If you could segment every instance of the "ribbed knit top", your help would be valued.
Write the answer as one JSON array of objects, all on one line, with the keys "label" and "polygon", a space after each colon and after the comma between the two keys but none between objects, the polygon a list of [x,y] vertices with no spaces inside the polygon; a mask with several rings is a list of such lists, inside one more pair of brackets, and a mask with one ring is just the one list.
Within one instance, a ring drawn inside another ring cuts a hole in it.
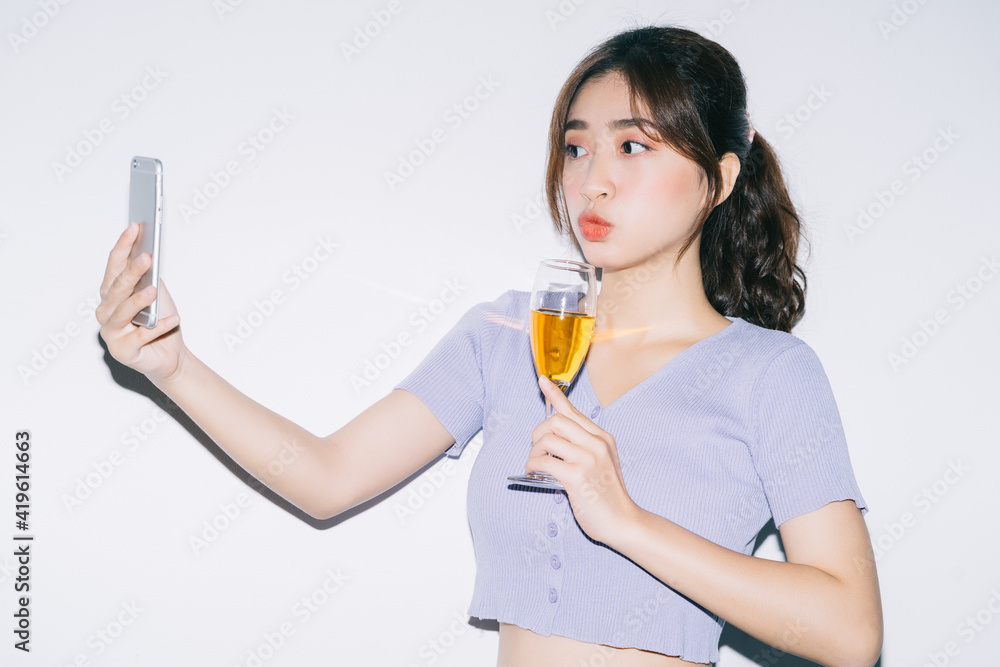
[{"label": "ribbed knit top", "polygon": [[[534,427],[544,419],[544,401],[538,386],[530,345],[528,293],[510,290],[494,301],[473,306],[409,376],[396,386],[419,396],[456,440],[447,453],[455,457],[481,429],[484,441],[470,476],[468,510],[477,561],[475,589],[469,612],[473,616],[513,624],[543,635],[555,634],[597,644],[645,649],[695,662],[716,662],[723,620],[684,597],[617,552],[589,538],[578,528],[564,492],[512,485],[506,477],[523,473]],[[827,377],[814,351],[799,338],[730,317],[731,325],[687,348],[649,377],[609,405],[601,406],[590,385],[586,364],[566,394],[574,406],[615,438],[627,492],[638,505],[729,549],[750,555],[759,532],[772,516],[776,525],[833,501],[850,499],[867,512],[852,469],[839,414]]]}]

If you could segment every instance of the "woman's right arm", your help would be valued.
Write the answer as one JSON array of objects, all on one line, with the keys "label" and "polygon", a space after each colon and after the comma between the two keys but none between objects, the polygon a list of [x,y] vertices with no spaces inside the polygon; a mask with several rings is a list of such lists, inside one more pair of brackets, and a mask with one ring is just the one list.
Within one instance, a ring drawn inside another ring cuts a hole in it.
[{"label": "woman's right arm", "polygon": [[133,316],[157,297],[153,287],[132,296],[132,290],[151,261],[146,253],[130,262],[129,255],[138,227],[130,224],[111,252],[101,290],[102,300],[97,312],[102,337],[114,359],[144,374],[175,403],[235,461],[277,493],[313,517],[330,518],[396,485],[444,452],[455,440],[420,399],[404,389],[392,392],[325,439],[315,435],[245,396],[193,355],[184,345],[179,328],[179,316],[166,288],[160,284],[160,320],[153,330],[131,324]]}]

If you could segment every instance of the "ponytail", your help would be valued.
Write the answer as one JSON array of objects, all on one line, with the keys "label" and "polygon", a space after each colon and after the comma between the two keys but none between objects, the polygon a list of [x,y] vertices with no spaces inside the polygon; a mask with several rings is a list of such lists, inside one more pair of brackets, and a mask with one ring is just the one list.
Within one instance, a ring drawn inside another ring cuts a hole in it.
[{"label": "ponytail", "polygon": [[726,315],[738,317],[759,326],[789,332],[803,315],[805,304],[806,276],[796,260],[801,234],[801,223],[789,196],[775,153],[758,132],[753,138],[746,157],[741,160],[741,171],[728,198],[713,209],[701,229],[700,255],[703,282],[708,299],[715,309]]}]

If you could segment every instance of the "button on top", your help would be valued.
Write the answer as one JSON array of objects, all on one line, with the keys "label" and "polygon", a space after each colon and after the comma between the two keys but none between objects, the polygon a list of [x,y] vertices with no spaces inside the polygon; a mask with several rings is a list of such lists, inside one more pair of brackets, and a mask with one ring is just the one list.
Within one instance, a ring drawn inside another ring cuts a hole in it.
[{"label": "button on top", "polygon": [[558,528],[557,524],[553,522],[553,523],[548,524],[547,531],[547,535],[553,538],[558,535]]},{"label": "button on top", "polygon": [[561,562],[557,555],[553,555],[550,560],[551,565],[553,569],[557,569],[557,570],[561,568]]},{"label": "button on top", "polygon": [[560,504],[565,500],[564,492],[560,491],[554,494],[554,499],[555,503]]},{"label": "button on top", "polygon": [[601,406],[597,406],[592,409],[592,410],[590,415],[591,419],[596,418],[600,412],[601,410]]}]

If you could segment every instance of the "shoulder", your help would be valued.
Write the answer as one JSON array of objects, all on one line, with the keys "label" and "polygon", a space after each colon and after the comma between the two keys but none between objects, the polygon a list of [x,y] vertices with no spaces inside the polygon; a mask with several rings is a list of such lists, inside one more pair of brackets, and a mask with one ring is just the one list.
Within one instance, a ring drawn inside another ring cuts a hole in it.
[{"label": "shoulder", "polygon": [[756,352],[762,356],[770,358],[798,345],[807,345],[802,339],[793,334],[777,330],[765,328],[747,321],[740,318],[731,318],[735,327],[734,335],[741,345]]},{"label": "shoulder", "polygon": [[508,290],[492,301],[483,301],[471,307],[465,315],[469,325],[478,327],[485,330],[496,329],[503,327],[519,329],[523,329],[528,317],[529,293],[524,291],[514,290]]},{"label": "shoulder", "polygon": [[771,398],[797,404],[806,401],[831,402],[833,396],[828,376],[818,355],[808,343],[794,334],[760,327],[735,317],[734,329],[726,347],[730,358],[732,373],[729,379],[737,386],[742,387],[750,411],[757,411]]},{"label": "shoulder", "polygon": [[530,294],[527,291],[510,289],[502,294],[490,304],[495,312],[503,311],[503,314],[513,318],[524,318],[528,315]]},{"label": "shoulder", "polygon": [[733,318],[735,329],[729,345],[729,351],[739,358],[744,367],[759,379],[784,374],[796,370],[812,373],[822,372],[822,365],[818,356],[810,345],[796,335],[782,331],[767,329],[738,318]]},{"label": "shoulder", "polygon": [[493,300],[480,302],[469,308],[460,319],[448,336],[457,336],[470,341],[486,350],[491,350],[498,346],[510,346],[521,332],[527,334],[529,313],[529,293],[517,290],[508,290]]},{"label": "shoulder", "polygon": [[809,344],[793,334],[767,329],[742,321],[736,348],[742,344],[744,374],[741,379],[746,390],[745,397],[750,419],[756,423],[758,431],[789,430],[793,423],[799,423],[804,430],[811,433],[819,429],[840,433],[840,418],[831,384],[819,357]]}]

